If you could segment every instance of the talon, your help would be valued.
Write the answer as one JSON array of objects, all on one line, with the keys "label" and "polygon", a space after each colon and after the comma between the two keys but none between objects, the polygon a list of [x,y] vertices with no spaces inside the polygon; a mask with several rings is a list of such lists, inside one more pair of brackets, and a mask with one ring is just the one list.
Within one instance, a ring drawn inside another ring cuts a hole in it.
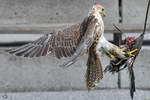
[{"label": "talon", "polygon": [[139,50],[137,49],[135,49],[127,53],[129,56],[135,57],[136,56],[132,54],[134,53]]},{"label": "talon", "polygon": [[132,57],[135,57],[135,55],[134,55],[129,52],[128,55]]},{"label": "talon", "polygon": [[135,49],[131,51],[131,54],[139,50],[137,49]]}]

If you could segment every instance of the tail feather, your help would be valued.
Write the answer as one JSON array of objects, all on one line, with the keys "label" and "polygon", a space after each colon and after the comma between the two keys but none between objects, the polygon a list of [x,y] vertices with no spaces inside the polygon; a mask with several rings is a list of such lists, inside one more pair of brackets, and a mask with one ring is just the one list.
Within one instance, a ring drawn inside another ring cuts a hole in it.
[{"label": "tail feather", "polygon": [[94,52],[90,51],[89,54],[87,64],[86,79],[86,85],[88,89],[89,90],[90,90],[94,87],[95,87],[96,84],[100,82],[99,81],[103,78],[103,74],[102,67],[100,62],[100,58],[98,54]]}]

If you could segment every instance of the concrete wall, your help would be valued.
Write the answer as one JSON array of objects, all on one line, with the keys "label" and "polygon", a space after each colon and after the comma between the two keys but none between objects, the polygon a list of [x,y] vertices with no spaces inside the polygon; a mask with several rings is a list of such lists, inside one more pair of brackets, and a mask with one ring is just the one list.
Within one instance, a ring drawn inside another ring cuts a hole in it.
[{"label": "concrete wall", "polygon": [[[4,33],[21,32],[27,31],[29,33],[32,31],[36,32],[40,32],[48,30],[59,29],[66,27],[78,22],[82,21],[87,14],[89,10],[93,4],[93,0],[4,0],[0,0],[0,33]],[[122,8],[123,16],[123,23],[119,26],[124,26],[120,28],[125,30],[130,30],[134,28],[134,30],[143,30],[143,27],[146,9],[148,0],[122,0],[123,2],[123,10]],[[107,13],[105,18],[104,16],[105,29],[106,31],[108,30],[112,32],[113,28],[111,23],[118,24],[119,22],[119,7],[118,0],[94,0],[96,2],[94,3],[99,3],[103,5],[105,8]],[[150,31],[150,23],[148,18],[148,28]]]},{"label": "concrete wall", "polygon": [[[91,0],[0,0],[0,24],[41,24],[66,23],[76,23],[82,20],[87,14],[89,10],[93,4],[93,1]],[[112,2],[110,3],[106,3],[109,1],[105,0],[96,0],[96,2],[101,4],[105,7],[107,12],[107,16],[105,19],[105,20],[108,25],[111,23],[117,23],[118,21],[118,1],[116,0],[108,0]]]},{"label": "concrete wall", "polygon": [[[85,78],[86,66],[87,56],[83,56],[78,62],[68,68],[64,69],[60,67],[59,66],[66,60],[57,60],[56,58],[48,56],[49,57],[43,57],[32,59],[30,59],[19,57],[4,53],[1,53],[0,56],[1,61],[0,64],[0,92],[9,91],[44,91],[73,90],[86,90]],[[100,83],[97,88],[117,88],[117,74],[113,76],[110,74],[106,74],[103,79]],[[105,68],[106,63],[109,63],[105,60],[108,58],[103,57],[103,65]]]},{"label": "concrete wall", "polygon": [[[93,4],[93,0],[5,0],[0,0],[0,25],[23,24],[50,24],[75,23],[81,21],[87,14],[89,9],[92,5]],[[143,24],[147,5],[148,0],[123,0],[123,24]],[[105,8],[107,12],[107,16],[104,19],[105,24],[111,27],[112,23],[118,23],[119,19],[118,9],[118,0],[94,0],[97,3],[98,3],[102,4]]]},{"label": "concrete wall", "polygon": [[[147,6],[149,0],[123,0],[123,24],[135,25],[135,24],[139,25],[137,24],[144,24],[145,17]],[[150,23],[150,18],[148,18],[148,23]],[[150,12],[149,15],[147,16],[150,16]]]}]

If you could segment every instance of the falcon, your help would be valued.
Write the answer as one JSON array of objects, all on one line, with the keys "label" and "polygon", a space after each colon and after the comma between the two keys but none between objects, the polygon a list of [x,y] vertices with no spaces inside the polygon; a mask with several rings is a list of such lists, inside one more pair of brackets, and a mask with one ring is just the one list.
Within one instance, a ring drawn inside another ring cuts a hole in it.
[{"label": "falcon", "polygon": [[79,23],[62,30],[56,31],[52,33],[47,34],[36,40],[32,42],[19,47],[13,48],[6,50],[8,53],[13,54],[17,56],[22,56],[31,58],[36,57],[45,56],[49,54],[53,55],[57,58],[60,59],[63,57],[67,58],[69,56],[69,60],[61,65],[63,67],[68,67],[75,63],[80,57],[81,56],[85,54],[88,54],[87,66],[86,77],[86,85],[89,91],[90,90],[103,78],[103,73],[102,66],[100,60],[100,53],[103,52],[111,59],[113,59],[116,57],[121,58],[125,58],[124,53],[120,48],[114,45],[107,41],[103,35],[104,33],[104,24],[101,16],[105,16],[105,12],[104,7],[99,4],[96,4],[92,6],[92,7],[89,11],[87,17],[85,17],[83,21]]}]

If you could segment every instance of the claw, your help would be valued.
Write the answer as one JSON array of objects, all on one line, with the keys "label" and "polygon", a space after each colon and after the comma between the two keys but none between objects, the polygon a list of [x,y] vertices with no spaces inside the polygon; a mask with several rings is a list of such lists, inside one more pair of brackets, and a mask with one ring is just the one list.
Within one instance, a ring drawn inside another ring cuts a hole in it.
[{"label": "claw", "polygon": [[137,49],[135,49],[130,52],[133,53],[139,50]]},{"label": "claw", "polygon": [[129,56],[134,57],[136,56],[132,53],[136,53],[134,52],[138,51],[138,49],[135,49],[127,53]]}]

